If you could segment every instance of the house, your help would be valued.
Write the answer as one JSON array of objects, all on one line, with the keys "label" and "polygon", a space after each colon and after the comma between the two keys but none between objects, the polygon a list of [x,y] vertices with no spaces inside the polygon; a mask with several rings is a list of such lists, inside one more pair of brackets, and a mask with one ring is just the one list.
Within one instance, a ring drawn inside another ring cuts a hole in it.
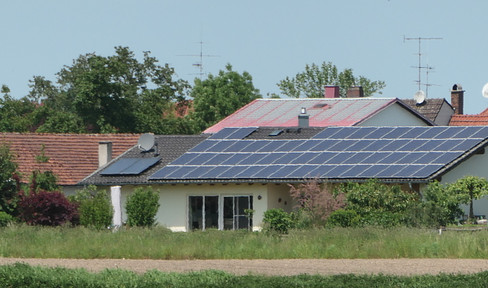
[{"label": "house", "polygon": [[[28,183],[33,170],[46,171],[51,171],[57,176],[57,182],[66,194],[74,193],[75,190],[82,187],[76,184],[99,167],[99,165],[103,165],[128,149],[136,144],[140,135],[134,134],[59,134],[37,133],[0,133],[0,145],[8,145],[16,163],[23,183]],[[99,158],[99,148],[111,146],[111,154],[101,153]]]},{"label": "house", "polygon": [[325,92],[326,98],[261,99],[256,99],[207,129],[202,133],[215,133],[226,127],[290,127],[297,126],[298,121],[296,116],[304,107],[309,116],[309,125],[313,127],[346,126],[429,126],[436,125],[435,121],[430,119],[398,98],[372,98],[368,97],[350,98],[338,98],[339,87],[335,86],[327,86]]},{"label": "house", "polygon": [[[160,148],[165,141],[163,137],[155,137],[158,149],[152,148],[146,151],[134,148],[87,177],[79,184],[91,184],[120,189],[123,203],[128,195],[139,185],[150,185],[160,193],[160,208],[157,215],[157,222],[175,231],[186,231],[194,229],[238,229],[242,228],[261,229],[263,212],[274,207],[290,211],[294,205],[289,193],[289,184],[302,183],[304,179],[317,177],[329,183],[362,182],[374,178],[386,183],[400,184],[403,188],[421,193],[428,183],[434,180],[449,183],[467,175],[488,177],[488,172],[484,167],[488,157],[485,151],[488,141],[488,127],[405,126],[363,127],[294,127],[286,128],[281,127],[263,127],[225,128],[210,137],[194,139],[178,152],[181,156],[173,155],[174,160],[165,157],[165,150]],[[475,204],[475,213],[488,215],[488,205],[482,206]],[[144,160],[133,167],[138,158],[151,160]],[[254,211],[252,218],[248,214],[250,210]]]}]

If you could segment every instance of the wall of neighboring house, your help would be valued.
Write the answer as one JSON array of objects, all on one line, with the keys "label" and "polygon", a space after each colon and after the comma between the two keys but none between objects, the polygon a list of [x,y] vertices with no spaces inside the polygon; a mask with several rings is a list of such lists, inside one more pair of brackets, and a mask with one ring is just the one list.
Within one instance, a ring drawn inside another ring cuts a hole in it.
[{"label": "wall of neighboring house", "polygon": [[377,113],[377,114],[361,123],[359,126],[428,126],[426,122],[409,111],[407,111],[404,107],[397,103],[396,103],[389,106]]},{"label": "wall of neighboring house", "polygon": [[[287,211],[291,211],[293,204],[289,192],[289,187],[285,184],[243,184],[214,184],[216,185],[204,184],[200,185],[194,184],[185,185],[181,184],[175,185],[153,185],[152,187],[155,191],[159,191],[160,199],[159,201],[160,205],[156,218],[159,225],[166,227],[174,231],[187,231],[192,228],[189,225],[189,198],[192,196],[218,196],[220,213],[223,214],[223,200],[225,196],[252,196],[252,209],[254,209],[252,230],[261,230],[264,212],[271,208],[281,208]],[[127,197],[135,190],[136,186],[121,186],[122,219],[123,223],[127,221],[127,215],[125,210],[125,206],[127,202]],[[220,218],[219,228],[223,228],[223,222]],[[106,187],[108,192],[110,187]]]},{"label": "wall of neighboring house", "polygon": [[452,107],[445,101],[443,101],[443,103],[439,112],[437,116],[434,121],[437,125],[444,126],[448,126],[452,115],[454,114],[454,111]]},{"label": "wall of neighboring house", "polygon": [[[487,167],[488,159],[488,150],[483,154],[475,154],[444,175],[442,176],[441,183],[445,184],[448,183],[452,183],[461,178],[468,176],[474,176],[483,177],[488,179],[488,171]],[[474,215],[484,215],[488,216],[488,197],[486,196],[481,199],[473,201]],[[466,215],[470,214],[469,213],[469,205],[462,205],[462,208]]]}]

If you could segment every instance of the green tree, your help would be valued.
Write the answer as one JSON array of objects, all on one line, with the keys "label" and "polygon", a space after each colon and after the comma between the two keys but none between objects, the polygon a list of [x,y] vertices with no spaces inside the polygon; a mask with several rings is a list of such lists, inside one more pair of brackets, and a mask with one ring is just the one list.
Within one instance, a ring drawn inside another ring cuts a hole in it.
[{"label": "green tree", "polygon": [[25,97],[19,99],[15,99],[10,96],[10,89],[4,84],[1,89],[1,93],[3,93],[3,96],[0,100],[0,131],[5,132],[28,132],[33,130],[33,122],[32,112],[36,109],[36,105],[29,100]]},{"label": "green tree", "polygon": [[17,183],[14,178],[17,168],[17,164],[13,160],[13,155],[11,154],[9,146],[2,144],[0,147],[0,211],[10,214],[15,214],[17,199],[17,194],[18,190]]},{"label": "green tree", "polygon": [[329,85],[336,85],[340,87],[340,95],[344,97],[348,89],[353,86],[363,86],[364,96],[370,96],[375,93],[382,94],[381,90],[385,87],[385,83],[382,81],[372,81],[362,76],[354,77],[352,69],[346,69],[340,73],[337,68],[337,67],[330,62],[323,62],[320,66],[315,64],[305,66],[305,71],[297,74],[292,78],[287,77],[276,85],[280,88],[281,93],[289,97],[298,98],[323,98],[324,92],[324,86]]},{"label": "green tree", "polygon": [[204,80],[196,79],[191,95],[194,99],[194,111],[193,116],[199,124],[200,129],[204,129],[216,123],[243,106],[256,99],[261,97],[258,89],[254,88],[252,81],[252,77],[247,71],[240,74],[232,69],[231,65],[227,64],[224,72],[222,69],[217,76],[209,74],[208,78]]},{"label": "green tree", "polygon": [[473,176],[466,176],[459,179],[454,183],[450,184],[450,188],[457,193],[465,196],[463,204],[469,204],[469,218],[474,220],[473,201],[476,199],[478,199],[485,195],[488,195],[488,182],[485,178]]},{"label": "green tree", "polygon": [[93,185],[89,185],[88,187],[77,191],[77,193],[69,198],[70,202],[78,203],[79,221],[81,225],[98,229],[103,229],[111,225],[112,222],[113,210],[109,197],[105,190],[97,190],[97,187]]},{"label": "green tree", "polygon": [[[106,57],[101,56],[91,53],[79,56],[70,66],[65,66],[57,74],[57,86],[43,77],[37,76],[31,81],[29,98],[33,102],[39,102],[47,108],[37,114],[39,131],[46,132],[78,132],[82,129],[86,132],[102,133],[115,132],[131,132],[135,133],[150,132],[161,134],[168,134],[160,128],[166,117],[171,114],[172,103],[177,103],[184,100],[190,86],[186,81],[174,79],[175,74],[174,69],[167,64],[161,66],[155,58],[150,56],[150,52],[145,52],[142,61],[138,61],[132,51],[127,47],[115,47],[115,55]],[[174,129],[173,123],[168,125]]]}]

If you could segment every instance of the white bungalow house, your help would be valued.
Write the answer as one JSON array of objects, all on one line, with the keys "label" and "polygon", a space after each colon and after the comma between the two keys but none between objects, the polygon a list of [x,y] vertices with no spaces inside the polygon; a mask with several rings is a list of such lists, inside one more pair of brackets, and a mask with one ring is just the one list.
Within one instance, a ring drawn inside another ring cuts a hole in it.
[{"label": "white bungalow house", "polygon": [[[488,141],[488,127],[452,127],[387,126],[383,127],[301,127],[281,128],[265,127],[225,128],[211,136],[156,136],[154,144],[150,149],[141,149],[136,146],[81,181],[80,185],[94,184],[121,191],[123,207],[126,197],[139,185],[150,185],[160,193],[160,206],[157,216],[158,223],[175,231],[188,231],[194,229],[235,229],[246,228],[256,230],[261,229],[263,213],[269,208],[282,208],[290,212],[294,204],[290,197],[288,184],[301,183],[306,179],[317,177],[323,181],[335,183],[354,181],[360,182],[375,178],[383,182],[400,184],[405,188],[421,193],[429,181],[437,180],[447,184],[467,175],[488,177],[488,171],[485,167],[488,157],[485,151]],[[475,214],[488,214],[488,205],[475,205]],[[246,208],[254,210],[253,217],[248,217]],[[122,220],[126,217],[122,208]]]}]

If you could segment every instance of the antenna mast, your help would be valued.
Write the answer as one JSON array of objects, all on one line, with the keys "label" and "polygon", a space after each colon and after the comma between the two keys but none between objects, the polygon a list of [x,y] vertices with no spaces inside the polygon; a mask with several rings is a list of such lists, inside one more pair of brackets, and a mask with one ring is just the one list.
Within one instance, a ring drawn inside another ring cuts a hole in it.
[{"label": "antenna mast", "polygon": [[203,46],[204,42],[202,41],[201,41],[197,43],[201,44],[200,45],[200,54],[180,55],[177,56],[186,56],[199,57],[199,61],[193,64],[192,65],[199,68],[199,73],[196,74],[199,75],[200,80],[205,74],[204,71],[203,57],[220,57],[217,55],[213,55],[203,54]]},{"label": "antenna mast", "polygon": [[[423,37],[409,38],[404,36],[404,42],[407,41],[414,40],[418,41],[418,66],[414,66],[413,68],[418,68],[418,80],[416,81],[418,84],[418,90],[421,90],[422,85],[426,86],[426,95],[428,95],[428,87],[434,85],[428,83],[428,78],[429,70],[433,70],[433,67],[426,65],[428,66],[422,66],[422,52],[421,47],[422,41],[433,40],[441,40],[444,38],[434,37]],[[422,69],[426,69],[427,80],[427,84],[423,84],[421,80],[421,75]]]}]

